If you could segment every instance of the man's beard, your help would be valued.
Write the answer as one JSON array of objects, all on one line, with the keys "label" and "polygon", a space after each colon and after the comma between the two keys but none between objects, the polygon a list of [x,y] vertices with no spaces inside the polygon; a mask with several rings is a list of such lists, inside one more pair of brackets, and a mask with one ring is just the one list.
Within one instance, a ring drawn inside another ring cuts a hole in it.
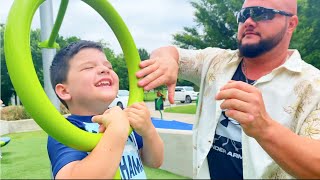
[{"label": "man's beard", "polygon": [[266,39],[264,39],[260,40],[257,44],[243,45],[241,40],[238,40],[238,48],[241,56],[249,58],[254,58],[264,54],[269,51],[271,50],[279,44],[282,40],[286,32],[287,27],[284,27],[280,32],[273,37]]}]

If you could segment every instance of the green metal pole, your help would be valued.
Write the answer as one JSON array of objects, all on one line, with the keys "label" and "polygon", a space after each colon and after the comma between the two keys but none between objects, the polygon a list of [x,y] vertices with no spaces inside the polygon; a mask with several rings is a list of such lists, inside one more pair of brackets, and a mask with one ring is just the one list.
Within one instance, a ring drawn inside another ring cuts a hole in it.
[{"label": "green metal pole", "polygon": [[60,6],[59,9],[54,26],[50,35],[49,39],[45,41],[40,43],[39,46],[43,48],[59,48],[59,46],[55,41],[57,37],[62,23],[64,18],[64,16],[66,12],[69,1],[70,0],[61,0]]}]

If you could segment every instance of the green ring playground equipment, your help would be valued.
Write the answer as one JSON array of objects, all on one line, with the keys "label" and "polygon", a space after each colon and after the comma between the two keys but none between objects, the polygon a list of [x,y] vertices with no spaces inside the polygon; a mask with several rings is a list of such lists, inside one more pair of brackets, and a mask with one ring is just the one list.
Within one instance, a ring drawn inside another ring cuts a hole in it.
[{"label": "green ring playground equipment", "polygon": [[[4,44],[6,60],[8,71],[14,87],[17,93],[25,107],[37,123],[44,131],[57,140],[62,143],[73,148],[84,151],[90,151],[96,146],[102,135],[86,132],[74,126],[64,118],[52,104],[44,91],[38,79],[32,60],[30,44],[30,32],[32,19],[36,11],[45,0],[15,0],[9,13],[5,30]],[[100,14],[110,27],[119,41],[121,47],[127,64],[129,77],[129,87],[130,93],[128,105],[143,101],[143,89],[137,86],[138,80],[135,75],[139,68],[140,58],[136,47],[132,37],[128,29],[120,16],[107,0],[82,0]],[[61,1],[59,12],[49,40],[41,43],[40,46],[46,48],[55,48],[59,46],[54,42],[57,36],[68,4],[68,0]],[[119,170],[114,178],[120,178]]]}]

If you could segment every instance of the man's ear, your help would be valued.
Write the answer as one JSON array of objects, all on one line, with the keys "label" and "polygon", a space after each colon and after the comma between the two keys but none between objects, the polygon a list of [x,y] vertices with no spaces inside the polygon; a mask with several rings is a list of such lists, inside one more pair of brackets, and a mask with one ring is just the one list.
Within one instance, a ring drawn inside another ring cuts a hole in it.
[{"label": "man's ear", "polygon": [[299,21],[297,16],[295,15],[291,17],[289,22],[289,26],[288,29],[289,29],[291,34],[292,34],[298,25]]},{"label": "man's ear", "polygon": [[59,98],[65,101],[67,101],[71,99],[71,95],[70,95],[66,85],[64,84],[58,84],[55,86],[55,90],[56,94],[60,97]]}]

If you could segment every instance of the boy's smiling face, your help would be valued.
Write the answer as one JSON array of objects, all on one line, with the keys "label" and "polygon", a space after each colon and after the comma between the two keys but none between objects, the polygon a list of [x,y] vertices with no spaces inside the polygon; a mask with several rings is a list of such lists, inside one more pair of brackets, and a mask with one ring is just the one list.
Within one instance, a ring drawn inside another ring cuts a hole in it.
[{"label": "boy's smiling face", "polygon": [[103,113],[107,108],[110,103],[114,100],[117,94],[119,87],[119,79],[116,73],[113,71],[111,63],[107,60],[105,54],[97,49],[91,48],[86,48],[81,50],[76,54],[72,58],[69,63],[69,70],[67,76],[67,82],[63,84],[65,86],[65,90],[68,95],[66,101],[72,114],[77,114],[90,115]]}]

